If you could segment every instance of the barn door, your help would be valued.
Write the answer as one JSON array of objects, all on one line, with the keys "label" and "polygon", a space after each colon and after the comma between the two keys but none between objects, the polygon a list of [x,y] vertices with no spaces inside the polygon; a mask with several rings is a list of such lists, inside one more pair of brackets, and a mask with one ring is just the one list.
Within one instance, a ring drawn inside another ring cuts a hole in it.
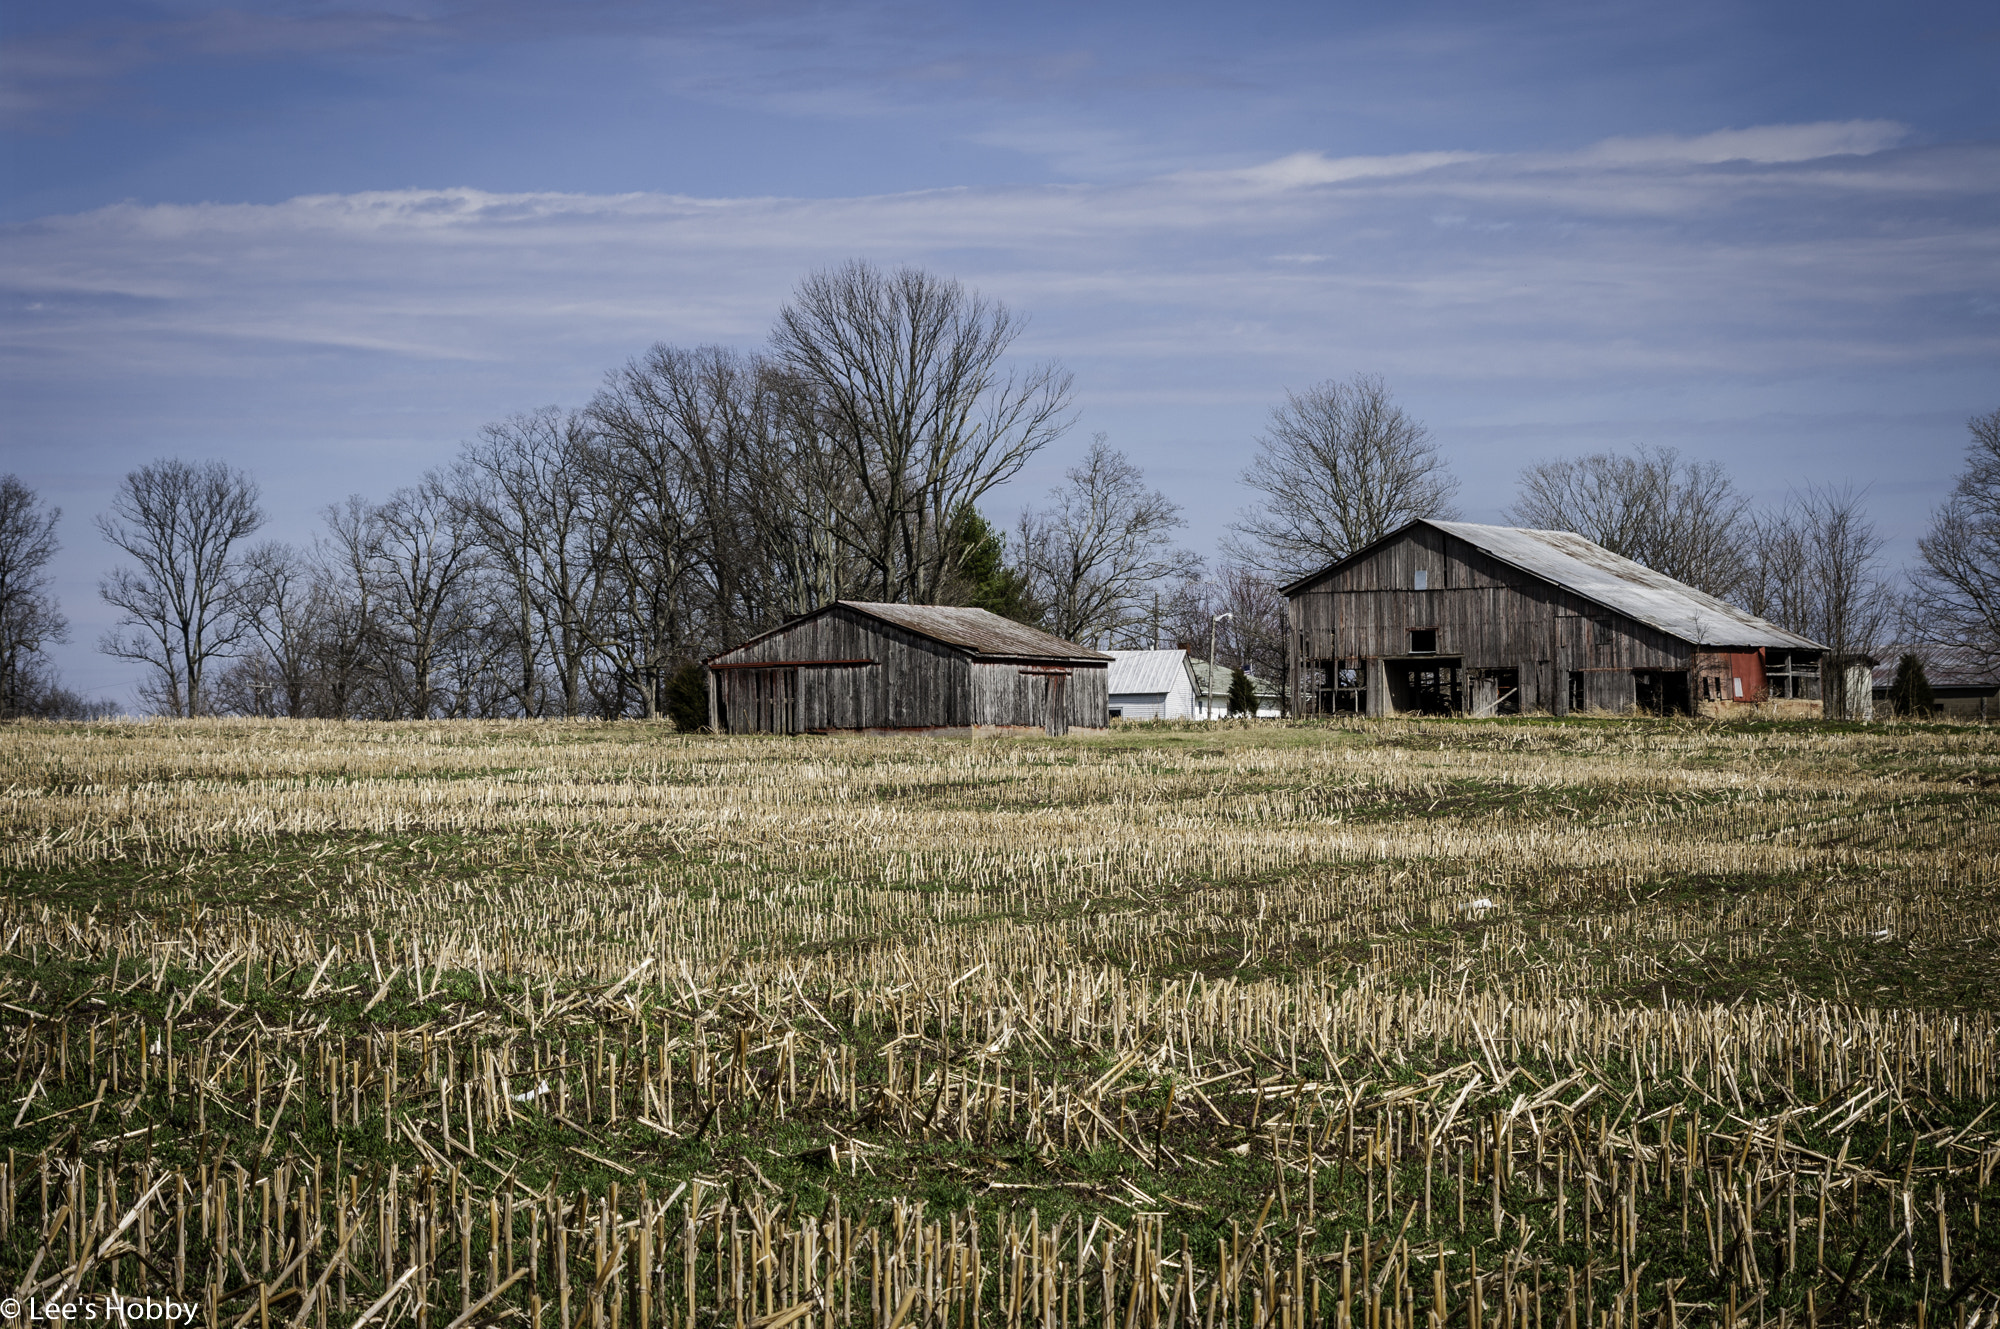
[{"label": "barn door", "polygon": [[766,732],[789,734],[797,733],[797,670],[788,668],[759,671],[767,679]]},{"label": "barn door", "polygon": [[1044,676],[1045,688],[1045,732],[1050,736],[1064,736],[1067,732],[1068,726],[1067,703],[1066,695],[1068,678],[1067,674],[1052,672]]},{"label": "barn door", "polygon": [[730,690],[732,694],[728,727],[731,732],[772,733],[788,734],[797,732],[797,670],[792,668],[734,670]]}]

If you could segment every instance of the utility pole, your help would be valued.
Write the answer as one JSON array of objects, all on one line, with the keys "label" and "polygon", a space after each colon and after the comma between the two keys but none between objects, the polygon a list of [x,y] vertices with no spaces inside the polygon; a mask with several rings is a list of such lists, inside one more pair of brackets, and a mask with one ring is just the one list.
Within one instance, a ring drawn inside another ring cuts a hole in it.
[{"label": "utility pole", "polygon": [[1204,720],[1212,719],[1212,710],[1217,632],[1217,625],[1224,619],[1233,619],[1233,612],[1224,612],[1211,618],[1211,630],[1210,653],[1206,665],[1206,679],[1203,702],[1204,708]]}]

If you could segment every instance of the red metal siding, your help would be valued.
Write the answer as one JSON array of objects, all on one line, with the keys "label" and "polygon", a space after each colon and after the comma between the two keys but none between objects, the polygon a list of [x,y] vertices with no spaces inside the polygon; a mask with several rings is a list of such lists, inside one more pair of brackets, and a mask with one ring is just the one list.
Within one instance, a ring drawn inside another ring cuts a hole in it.
[{"label": "red metal siding", "polygon": [[1753,703],[1762,700],[1766,689],[1762,650],[1747,652],[1728,652],[1730,684],[1729,700]]}]

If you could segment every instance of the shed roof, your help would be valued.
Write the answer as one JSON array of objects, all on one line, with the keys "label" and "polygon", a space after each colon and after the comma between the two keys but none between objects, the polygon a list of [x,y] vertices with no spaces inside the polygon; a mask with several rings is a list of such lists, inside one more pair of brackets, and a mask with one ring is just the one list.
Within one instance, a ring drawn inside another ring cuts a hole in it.
[{"label": "shed roof", "polygon": [[839,601],[846,608],[887,621],[923,636],[985,655],[1041,658],[1079,662],[1107,663],[1112,657],[1065,640],[1037,628],[977,608]]},{"label": "shed roof", "polygon": [[1411,523],[1361,551],[1285,588],[1286,593],[1376,549],[1416,525],[1427,525],[1462,540],[1494,558],[1539,577],[1613,611],[1695,645],[1765,647],[1794,650],[1824,651],[1821,645],[1570,532],[1424,519]]},{"label": "shed roof", "polygon": [[1157,650],[1115,650],[1108,652],[1112,659],[1108,674],[1108,692],[1113,695],[1171,693],[1184,682],[1192,686],[1187,651],[1178,649]]},{"label": "shed roof", "polygon": [[838,607],[881,620],[921,636],[981,656],[1009,659],[1043,659],[1074,664],[1108,664],[1110,657],[1029,626],[978,608],[912,605],[840,600],[828,603],[713,656],[712,663]]}]

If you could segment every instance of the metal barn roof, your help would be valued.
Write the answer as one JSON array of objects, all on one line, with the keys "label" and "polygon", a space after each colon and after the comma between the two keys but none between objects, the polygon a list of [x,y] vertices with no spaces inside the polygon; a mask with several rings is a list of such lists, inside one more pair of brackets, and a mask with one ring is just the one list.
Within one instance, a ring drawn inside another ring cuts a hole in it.
[{"label": "metal barn roof", "polygon": [[1698,646],[1735,646],[1824,651],[1826,647],[1611,551],[1575,533],[1420,518],[1359,551],[1281,589],[1286,594],[1350,562],[1363,557],[1417,525],[1427,525],[1462,540],[1489,555],[1620,614]]},{"label": "metal barn roof", "polygon": [[1111,657],[1064,640],[1049,633],[981,609],[849,601],[835,603],[926,637],[984,655],[1097,663],[1110,661]]},{"label": "metal barn roof", "polygon": [[1177,649],[1159,650],[1115,650],[1108,652],[1113,661],[1109,668],[1108,689],[1111,695],[1172,693],[1184,682],[1192,689],[1192,680],[1188,672],[1188,656],[1186,651]]},{"label": "metal barn roof", "polygon": [[1823,650],[1821,645],[1600,546],[1576,533],[1433,520],[1428,524],[1455,536],[1497,558],[1542,577],[1606,607],[1696,645],[1728,645]]}]

